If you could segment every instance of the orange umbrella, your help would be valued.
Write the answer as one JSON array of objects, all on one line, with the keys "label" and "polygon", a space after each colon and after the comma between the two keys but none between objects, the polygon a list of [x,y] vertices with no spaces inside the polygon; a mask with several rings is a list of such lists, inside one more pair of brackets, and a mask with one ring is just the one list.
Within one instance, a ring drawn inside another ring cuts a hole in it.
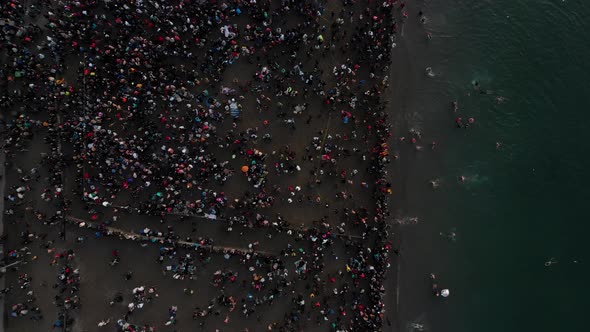
[{"label": "orange umbrella", "polygon": [[245,165],[241,167],[242,172],[247,173],[249,171],[249,167],[246,165]]}]

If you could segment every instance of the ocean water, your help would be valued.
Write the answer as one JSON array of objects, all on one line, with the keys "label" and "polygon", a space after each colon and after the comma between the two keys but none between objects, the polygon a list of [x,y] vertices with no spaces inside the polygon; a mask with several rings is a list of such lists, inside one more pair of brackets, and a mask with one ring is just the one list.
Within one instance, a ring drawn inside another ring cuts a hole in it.
[{"label": "ocean water", "polygon": [[[401,232],[402,250],[400,280],[400,330],[418,330],[412,322],[429,331],[459,332],[534,331],[583,331],[589,290],[586,281],[590,272],[590,253],[587,238],[590,233],[589,205],[590,131],[590,0],[429,0],[420,5],[428,19],[424,28],[432,33],[432,40],[425,42],[420,29],[408,34],[410,52],[416,52],[415,68],[431,67],[435,77],[420,76],[410,85],[418,91],[415,100],[403,106],[401,132],[414,127],[422,132],[423,146],[437,140],[436,150],[417,153],[401,146],[402,167],[405,178],[397,181],[403,200],[399,214],[419,217],[419,225],[404,226]],[[451,296],[444,300],[430,296],[427,272],[436,272],[439,286],[451,289]],[[454,119],[460,116],[465,120],[472,116],[476,123],[468,129],[455,128]],[[435,191],[427,185],[434,178],[440,185]],[[455,99],[460,109],[455,114],[449,104]],[[453,240],[446,235],[451,232],[457,233]]]}]

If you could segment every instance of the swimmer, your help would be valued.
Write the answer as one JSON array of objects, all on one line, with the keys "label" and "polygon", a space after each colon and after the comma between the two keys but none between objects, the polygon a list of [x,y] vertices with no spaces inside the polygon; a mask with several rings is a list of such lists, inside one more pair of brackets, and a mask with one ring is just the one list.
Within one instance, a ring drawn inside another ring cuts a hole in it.
[{"label": "swimmer", "polygon": [[501,96],[497,96],[495,99],[498,104],[500,104],[507,100],[505,97]]},{"label": "swimmer", "polygon": [[464,127],[463,126],[463,122],[461,121],[463,121],[461,117],[457,117],[455,121],[458,128]]},{"label": "swimmer", "polygon": [[438,286],[438,285],[436,282],[436,278],[435,274],[431,273],[430,276],[431,283],[431,287],[433,294],[434,295],[438,297],[440,296],[440,292]]},{"label": "swimmer", "polygon": [[459,111],[458,110],[458,101],[453,101],[452,103],[454,113],[455,112]]},{"label": "swimmer", "polygon": [[468,120],[468,121],[470,124],[474,124],[475,123],[475,119],[472,117],[471,116]]},{"label": "swimmer", "polygon": [[410,326],[413,330],[422,331],[424,331],[424,326],[421,324],[415,323],[411,323]]},{"label": "swimmer", "polygon": [[546,261],[544,265],[547,267],[548,267],[552,265],[557,264],[558,262],[555,258],[551,257],[548,261]]},{"label": "swimmer", "polygon": [[438,188],[440,184],[438,179],[434,179],[429,181],[430,186],[434,189],[437,189]]},{"label": "swimmer", "polygon": [[425,69],[427,76],[432,77],[436,76],[435,75],[431,67],[428,67]]},{"label": "swimmer", "polygon": [[427,40],[431,40],[432,38],[432,34],[429,32],[427,32],[426,35]]},{"label": "swimmer", "polygon": [[421,132],[418,129],[412,128],[409,130],[410,134],[414,135],[419,138],[423,137],[422,136]]},{"label": "swimmer", "polygon": [[503,144],[500,142],[496,142],[496,149],[498,150],[502,148]]},{"label": "swimmer", "polygon": [[466,181],[466,177],[462,175],[461,176],[460,174],[459,179],[461,182],[465,182]]},{"label": "swimmer", "polygon": [[431,146],[431,150],[434,150],[437,145],[437,143],[438,142],[434,141],[429,145]]},{"label": "swimmer", "polygon": [[445,237],[452,242],[456,242],[456,239],[457,235],[454,230],[456,230],[453,228],[452,230],[446,233],[444,233],[440,232],[439,235]]}]

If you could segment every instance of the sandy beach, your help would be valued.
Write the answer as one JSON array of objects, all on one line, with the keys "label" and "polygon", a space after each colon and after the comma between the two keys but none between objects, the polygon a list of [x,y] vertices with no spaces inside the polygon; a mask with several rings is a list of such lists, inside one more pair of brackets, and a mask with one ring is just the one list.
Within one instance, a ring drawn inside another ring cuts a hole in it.
[{"label": "sandy beach", "polygon": [[213,331],[304,330],[378,331],[397,319],[383,304],[397,297],[394,285],[388,290],[384,281],[395,240],[386,236],[391,226],[388,203],[393,192],[386,170],[390,161],[390,122],[382,99],[391,83],[389,60],[398,20],[407,15],[404,6],[388,2],[241,2],[221,3],[201,1],[199,5],[186,1],[175,7],[156,1],[88,3],[51,2],[13,2],[2,12],[12,19],[3,27],[3,38],[9,43],[2,56],[15,67],[3,70],[4,106],[12,110],[3,120],[7,171],[5,263],[23,262],[8,271],[5,292],[6,331],[37,331],[39,327],[76,331],[112,330],[135,331],[204,329]]}]

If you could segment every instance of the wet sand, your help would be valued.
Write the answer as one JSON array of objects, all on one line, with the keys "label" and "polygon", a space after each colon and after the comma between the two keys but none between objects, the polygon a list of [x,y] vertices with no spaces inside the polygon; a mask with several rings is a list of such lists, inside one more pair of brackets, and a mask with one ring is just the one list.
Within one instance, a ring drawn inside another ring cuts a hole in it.
[{"label": "wet sand", "polygon": [[[6,172],[5,163],[6,157],[4,153],[0,153],[0,197],[4,197],[5,188],[6,182]],[[0,212],[2,212],[0,215],[0,236],[4,236],[4,198],[0,202]],[[0,317],[0,329],[4,332],[5,322],[5,318],[3,313]],[[0,277],[0,288],[4,288],[6,283],[4,273]],[[3,296],[0,300],[0,309],[1,307],[4,313],[5,304],[5,300]],[[1,243],[0,246],[1,254],[4,255],[4,243]]]},{"label": "wet sand", "polygon": [[[408,18],[397,39],[397,45],[392,54],[392,77],[399,78],[390,86],[391,92],[389,106],[394,127],[394,143],[399,158],[390,169],[395,189],[391,202],[394,242],[400,253],[388,275],[387,285],[400,291],[392,296],[387,295],[387,308],[395,308],[395,321],[390,331],[427,331],[436,330],[437,323],[444,322],[447,305],[433,294],[429,277],[430,273],[437,273],[438,285],[445,286],[445,270],[438,270],[434,267],[444,266],[447,257],[441,253],[439,247],[445,240],[438,234],[441,230],[437,224],[437,209],[445,208],[444,200],[429,182],[441,175],[443,157],[451,130],[452,116],[444,78],[426,76],[425,68],[432,66],[437,70],[450,48],[440,51],[442,42],[430,23],[424,24],[420,23],[418,12],[423,11],[428,20],[438,16],[443,17],[444,13],[431,12],[433,4],[420,1],[407,3]],[[427,40],[426,32],[431,32],[434,40]],[[437,141],[436,149],[431,149],[432,141]],[[444,26],[437,23],[437,28],[444,30]],[[417,139],[416,143],[409,142],[412,137]],[[420,132],[419,137],[411,132]],[[417,151],[416,146],[420,146],[421,150]],[[448,180],[441,185],[448,185]]]},{"label": "wet sand", "polygon": [[[395,189],[390,202],[390,207],[392,214],[388,222],[393,226],[392,230],[394,245],[399,252],[387,274],[386,285],[388,290],[385,302],[387,315],[390,319],[392,325],[384,325],[383,331],[406,331],[406,325],[409,318],[407,314],[408,307],[416,304],[420,305],[423,301],[415,296],[416,285],[421,285],[420,276],[414,268],[417,259],[423,261],[424,258],[413,254],[413,250],[425,244],[419,239],[413,239],[409,236],[407,226],[396,224],[396,219],[409,217],[407,195],[408,186],[422,184],[413,184],[408,181],[408,177],[411,172],[413,149],[400,144],[395,146],[395,153],[400,157],[389,169]],[[418,68],[412,52],[413,43],[420,42],[420,38],[415,37],[421,27],[417,26],[411,22],[405,22],[401,28],[403,35],[398,35],[396,39],[396,47],[392,52],[391,69],[390,74],[393,79],[386,98],[394,129],[394,139],[406,135],[409,131],[408,115],[411,114],[413,104],[420,95],[415,91],[418,87],[416,80],[418,76],[422,75],[422,70]],[[415,4],[411,3],[408,10],[411,14],[416,11]],[[414,284],[408,284],[409,280]]]}]

